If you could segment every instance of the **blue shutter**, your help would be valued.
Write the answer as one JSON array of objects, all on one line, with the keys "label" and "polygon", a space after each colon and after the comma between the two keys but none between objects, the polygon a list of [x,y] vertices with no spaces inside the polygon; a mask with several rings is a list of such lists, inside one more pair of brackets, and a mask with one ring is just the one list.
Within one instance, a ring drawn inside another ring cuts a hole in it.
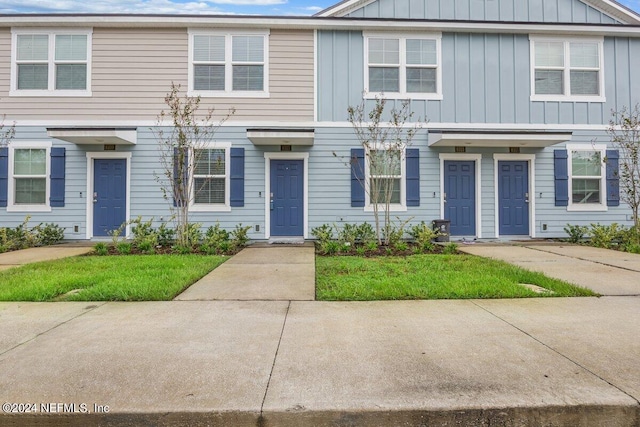
[{"label": "blue shutter", "polygon": [[[173,189],[173,206],[176,207],[180,204],[182,207],[182,203],[188,203],[189,195],[180,195],[178,189],[180,184],[178,175],[179,173],[178,160],[179,162],[179,148],[174,146],[173,167],[173,178],[174,182]],[[188,152],[184,154],[183,180],[187,180],[189,168],[188,167]],[[179,201],[176,199],[185,199]],[[185,150],[188,148],[184,148]]]},{"label": "blue shutter", "polygon": [[244,166],[245,155],[244,148],[231,148],[230,151],[230,203],[231,207],[244,207],[244,186],[245,164]]},{"label": "blue shutter", "polygon": [[410,149],[406,149],[406,205],[409,207],[416,206],[420,206],[420,185],[419,162],[419,149],[415,148]]},{"label": "blue shutter", "polygon": [[606,180],[607,202],[607,206],[619,206],[620,202],[619,191],[619,150],[606,150]]},{"label": "blue shutter", "polygon": [[50,154],[51,158],[50,190],[50,207],[65,207],[65,163],[66,149],[63,147],[53,147]]},{"label": "blue shutter", "polygon": [[365,174],[364,170],[365,164],[364,148],[355,148],[351,150],[351,157],[350,161],[351,167],[351,207],[365,207],[365,193],[364,189],[365,181]]},{"label": "blue shutter", "polygon": [[556,149],[554,152],[554,169],[555,191],[555,206],[568,206],[569,199],[568,192],[568,151],[563,149]]},{"label": "blue shutter", "polygon": [[7,207],[8,189],[8,148],[3,146],[0,150],[0,207]]}]

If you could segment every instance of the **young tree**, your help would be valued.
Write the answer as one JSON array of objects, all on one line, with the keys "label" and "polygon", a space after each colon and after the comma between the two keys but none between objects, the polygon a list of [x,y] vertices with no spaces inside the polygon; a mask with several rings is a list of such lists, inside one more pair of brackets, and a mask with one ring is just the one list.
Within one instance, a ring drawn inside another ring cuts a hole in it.
[{"label": "young tree", "polygon": [[640,107],[638,104],[632,109],[624,107],[619,111],[613,111],[611,119],[607,131],[614,145],[619,151],[619,167],[620,197],[631,209],[636,230],[640,230],[640,220],[639,216],[640,202]]},{"label": "young tree", "polygon": [[366,103],[364,99],[357,107],[348,107],[348,119],[352,126],[357,137],[364,149],[365,155],[365,164],[357,164],[356,159],[350,159],[349,166],[359,168],[364,180],[358,179],[360,184],[368,195],[373,212],[376,233],[379,244],[389,244],[390,234],[392,229],[391,218],[391,204],[400,203],[401,184],[400,179],[402,165],[405,159],[406,148],[410,146],[415,135],[422,125],[419,120],[410,125],[406,123],[413,117],[414,113],[410,111],[410,100],[401,101],[400,108],[393,107],[389,112],[389,121],[383,124],[386,102],[385,98],[376,97],[374,106],[371,111],[365,113]]},{"label": "young tree", "polygon": [[2,120],[0,120],[0,147],[6,147],[15,135],[15,123],[14,123],[7,127],[4,122],[6,116],[2,116]]},{"label": "young tree", "polygon": [[[194,172],[206,150],[214,148],[211,143],[216,132],[225,121],[236,112],[232,107],[226,115],[216,122],[212,119],[215,111],[212,107],[203,114],[199,114],[201,97],[181,96],[179,84],[172,83],[170,92],[164,97],[168,110],[162,110],[157,119],[157,127],[153,131],[158,143],[158,148],[162,170],[161,174],[154,172],[155,177],[160,186],[164,199],[170,203],[170,208],[175,226],[177,244],[182,246],[189,247],[196,243],[191,241],[192,236],[189,232],[189,209],[196,196],[208,183],[200,180],[196,183]],[[166,128],[165,121],[170,121],[170,128]]]}]

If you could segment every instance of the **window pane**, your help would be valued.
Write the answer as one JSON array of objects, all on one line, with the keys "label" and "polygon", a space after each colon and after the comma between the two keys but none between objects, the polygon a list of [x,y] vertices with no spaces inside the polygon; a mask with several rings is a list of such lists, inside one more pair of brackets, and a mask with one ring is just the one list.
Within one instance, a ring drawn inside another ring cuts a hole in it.
[{"label": "window pane", "polygon": [[371,38],[368,39],[369,45],[369,63],[374,64],[388,64],[395,65],[399,64],[399,39],[389,39]]},{"label": "window pane", "polygon": [[22,65],[18,65],[18,77],[17,88],[25,90],[35,89],[38,90],[44,90],[48,89],[48,65],[20,64]]},{"label": "window pane", "polygon": [[572,151],[572,176],[601,176],[601,165],[602,167],[601,155],[600,151]]},{"label": "window pane", "polygon": [[55,59],[62,61],[85,61],[87,58],[87,35],[56,35],[55,54]]},{"label": "window pane", "polygon": [[406,72],[407,78],[407,92],[436,93],[436,69],[407,68]]},{"label": "window pane", "polygon": [[535,70],[535,94],[564,94],[563,79],[563,71]]},{"label": "window pane", "polygon": [[598,43],[570,43],[570,63],[571,67],[599,68],[599,60]]},{"label": "window pane", "polygon": [[564,44],[561,42],[535,42],[535,67],[564,67]]},{"label": "window pane", "polygon": [[572,181],[572,203],[580,204],[585,203],[601,203],[600,196],[600,179],[573,179]]},{"label": "window pane", "polygon": [[225,160],[225,149],[207,149],[205,150],[196,150],[195,153],[194,175],[225,175],[226,171]]},{"label": "window pane", "polygon": [[194,90],[225,90],[225,69],[224,65],[194,65]]},{"label": "window pane", "polygon": [[570,73],[570,80],[571,94],[576,95],[599,95],[599,71],[572,71]]},{"label": "window pane", "polygon": [[370,183],[370,199],[371,203],[385,203],[387,199],[386,195],[390,193],[390,203],[395,204],[401,203],[400,190],[400,179],[396,178],[389,179],[383,178],[371,178]]},{"label": "window pane", "polygon": [[374,92],[399,92],[399,68],[384,67],[369,67],[369,91]]},{"label": "window pane", "polygon": [[262,91],[264,86],[263,84],[264,80],[263,65],[246,65],[248,66],[233,65],[233,91]]},{"label": "window pane", "polygon": [[406,41],[407,57],[407,64],[413,65],[437,65],[436,40],[431,40],[409,39]]},{"label": "window pane", "polygon": [[264,36],[232,36],[232,60],[235,62],[264,62]]},{"label": "window pane", "polygon": [[388,176],[401,176],[401,159],[400,152],[396,150],[369,150],[369,161],[370,175],[377,176],[383,175]]},{"label": "window pane", "polygon": [[14,175],[46,175],[46,149],[16,149],[14,152]]},{"label": "window pane", "polygon": [[71,90],[83,90],[87,88],[86,84],[87,76],[85,64],[60,64],[56,66],[56,89],[62,90],[66,89]]},{"label": "window pane", "polygon": [[225,36],[200,36],[196,35],[194,38],[194,46],[193,57],[194,61],[217,62],[225,62]]},{"label": "window pane", "polygon": [[14,200],[16,204],[45,204],[46,200],[46,178],[17,178],[15,181],[15,196]]},{"label": "window pane", "polygon": [[48,35],[17,35],[17,60],[20,61],[34,61],[32,60],[44,61],[48,60]]},{"label": "window pane", "polygon": [[194,178],[195,192],[194,203],[199,204],[225,204],[225,178]]}]

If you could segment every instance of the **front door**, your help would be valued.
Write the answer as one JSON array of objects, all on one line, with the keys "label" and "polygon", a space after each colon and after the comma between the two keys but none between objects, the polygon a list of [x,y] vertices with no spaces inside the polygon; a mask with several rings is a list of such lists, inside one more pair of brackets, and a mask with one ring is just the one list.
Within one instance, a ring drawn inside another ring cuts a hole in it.
[{"label": "front door", "polygon": [[118,229],[126,220],[126,159],[94,159],[93,228],[93,236],[108,236],[109,232]]},{"label": "front door", "polygon": [[444,166],[445,170],[444,175],[444,205],[445,219],[451,221],[450,228],[451,235],[466,236],[476,236],[476,223],[475,219],[476,215],[475,172],[475,161],[445,161]]},{"label": "front door", "polygon": [[304,224],[304,160],[271,160],[270,168],[271,172],[270,183],[271,187],[270,191],[271,195],[270,208],[271,212],[270,219],[271,224],[270,231],[270,236],[303,236],[304,232],[303,228]]},{"label": "front door", "polygon": [[528,165],[528,161],[498,161],[499,230],[499,235],[529,235],[529,198]]}]

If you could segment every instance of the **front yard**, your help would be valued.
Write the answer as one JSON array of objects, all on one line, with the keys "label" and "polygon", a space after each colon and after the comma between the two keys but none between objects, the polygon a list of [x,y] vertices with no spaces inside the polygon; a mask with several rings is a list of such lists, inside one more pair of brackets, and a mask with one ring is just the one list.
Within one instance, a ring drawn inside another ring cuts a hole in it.
[{"label": "front yard", "polygon": [[97,256],[84,256],[68,258],[60,260],[36,263],[0,272],[0,301],[163,301],[170,300],[203,276],[224,262],[229,257],[217,256],[185,255],[130,255],[101,257]]}]

